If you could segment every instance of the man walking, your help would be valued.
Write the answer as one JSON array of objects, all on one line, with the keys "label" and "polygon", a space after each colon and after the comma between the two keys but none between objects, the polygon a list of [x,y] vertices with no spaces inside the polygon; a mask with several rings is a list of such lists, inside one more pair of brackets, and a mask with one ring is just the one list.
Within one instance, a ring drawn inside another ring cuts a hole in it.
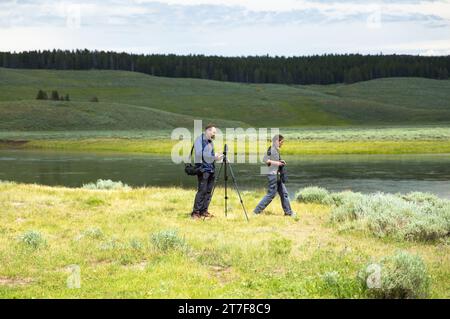
[{"label": "man walking", "polygon": [[285,216],[296,217],[295,213],[292,211],[288,195],[288,192],[280,172],[286,164],[285,160],[281,160],[280,153],[280,149],[283,144],[285,138],[281,135],[275,135],[272,140],[272,146],[268,150],[263,160],[268,167],[267,177],[268,179],[268,189],[267,193],[254,210],[254,214],[257,215],[261,213],[271,202],[278,192],[281,200],[281,204],[284,211]]},{"label": "man walking", "polygon": [[214,152],[213,140],[215,139],[216,131],[216,127],[209,123],[206,127],[204,132],[194,141],[195,157],[195,161],[196,165],[199,169],[198,178],[198,189],[195,197],[193,210],[190,216],[194,219],[204,217],[214,217],[208,210],[211,199],[211,193],[214,185],[215,175],[215,168],[214,161],[222,159],[223,154],[218,154]]}]

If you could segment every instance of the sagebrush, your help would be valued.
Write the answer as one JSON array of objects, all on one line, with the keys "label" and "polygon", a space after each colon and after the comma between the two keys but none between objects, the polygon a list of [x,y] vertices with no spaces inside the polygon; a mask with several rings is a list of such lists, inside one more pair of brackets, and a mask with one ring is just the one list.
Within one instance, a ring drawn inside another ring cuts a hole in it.
[{"label": "sagebrush", "polygon": [[389,194],[381,193],[365,194],[348,191],[336,193],[330,193],[325,189],[317,187],[308,187],[299,191],[297,199],[303,202],[325,204],[331,205],[331,221],[339,223],[348,223],[356,225],[360,228],[366,229],[378,237],[390,236],[402,240],[431,241],[448,238],[450,231],[450,201],[439,198],[433,194],[414,192],[407,194]]},{"label": "sagebrush", "polygon": [[388,299],[400,299],[425,298],[429,296],[430,290],[430,278],[428,274],[427,269],[421,257],[404,251],[400,251],[395,254],[382,259],[376,264],[379,268],[379,272],[375,274],[374,267],[366,266],[359,272],[358,276],[369,297]]}]

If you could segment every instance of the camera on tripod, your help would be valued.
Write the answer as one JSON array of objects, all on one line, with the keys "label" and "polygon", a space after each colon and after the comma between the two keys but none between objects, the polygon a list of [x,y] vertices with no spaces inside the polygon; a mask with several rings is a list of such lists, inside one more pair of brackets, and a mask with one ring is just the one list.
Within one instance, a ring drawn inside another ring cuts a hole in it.
[{"label": "camera on tripod", "polygon": [[244,213],[247,221],[249,221],[247,212],[240,192],[237,183],[231,164],[227,159],[228,147],[225,143],[223,151],[223,160],[219,169],[214,185],[211,196],[213,196],[217,183],[220,179],[221,173],[223,170],[224,184],[224,208],[225,216],[227,216],[228,206],[228,172],[230,173],[234,188],[237,194]]}]

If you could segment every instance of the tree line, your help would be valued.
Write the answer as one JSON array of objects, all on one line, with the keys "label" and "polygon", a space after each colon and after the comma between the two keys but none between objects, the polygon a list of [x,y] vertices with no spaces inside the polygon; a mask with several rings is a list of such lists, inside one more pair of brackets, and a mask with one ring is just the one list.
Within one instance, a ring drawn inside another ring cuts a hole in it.
[{"label": "tree line", "polygon": [[[56,90],[51,91],[50,97],[45,90],[40,89],[37,94],[36,97],[37,100],[43,100],[62,101],[70,101],[70,97],[69,94],[64,95],[60,95],[58,91]],[[96,96],[92,96],[94,97],[90,98],[89,102],[99,102],[99,100]]]},{"label": "tree line", "polygon": [[46,91],[40,90],[39,90],[36,97],[37,100],[47,100],[49,99],[55,101],[70,101],[70,98],[68,94],[67,94],[64,96],[59,94],[58,91],[54,90],[51,93],[50,98]]},{"label": "tree line", "polygon": [[148,55],[86,50],[47,50],[43,51],[9,52],[0,52],[0,67],[12,68],[48,69],[69,70],[86,70],[90,69],[111,70],[123,70],[140,72],[156,76],[193,78],[250,83],[312,84],[351,83],[385,77],[420,77],[436,79],[448,79],[450,71],[450,56],[437,56],[387,55],[334,54],[292,57],[276,56],[249,56],[233,57],[194,55],[154,54]]}]

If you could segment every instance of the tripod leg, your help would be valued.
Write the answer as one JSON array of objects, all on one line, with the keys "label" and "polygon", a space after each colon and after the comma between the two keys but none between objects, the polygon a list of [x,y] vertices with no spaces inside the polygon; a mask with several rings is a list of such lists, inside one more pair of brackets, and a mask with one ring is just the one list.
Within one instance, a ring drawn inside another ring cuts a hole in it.
[{"label": "tripod leg", "polygon": [[227,190],[228,176],[227,169],[228,163],[226,159],[224,159],[224,179],[225,194],[224,201],[225,199],[224,207],[225,217],[227,217],[227,205],[228,195]]},{"label": "tripod leg", "polygon": [[216,186],[219,180],[223,165],[225,164],[222,162],[217,175],[215,179],[215,180],[213,188],[211,195],[211,199],[213,197]]},{"label": "tripod leg", "polygon": [[228,163],[229,168],[231,173],[231,176],[233,181],[234,187],[237,193],[240,200],[240,201],[242,207],[247,221],[249,221],[247,212],[243,202],[243,200],[240,193],[236,180],[235,176],[230,163]]}]

